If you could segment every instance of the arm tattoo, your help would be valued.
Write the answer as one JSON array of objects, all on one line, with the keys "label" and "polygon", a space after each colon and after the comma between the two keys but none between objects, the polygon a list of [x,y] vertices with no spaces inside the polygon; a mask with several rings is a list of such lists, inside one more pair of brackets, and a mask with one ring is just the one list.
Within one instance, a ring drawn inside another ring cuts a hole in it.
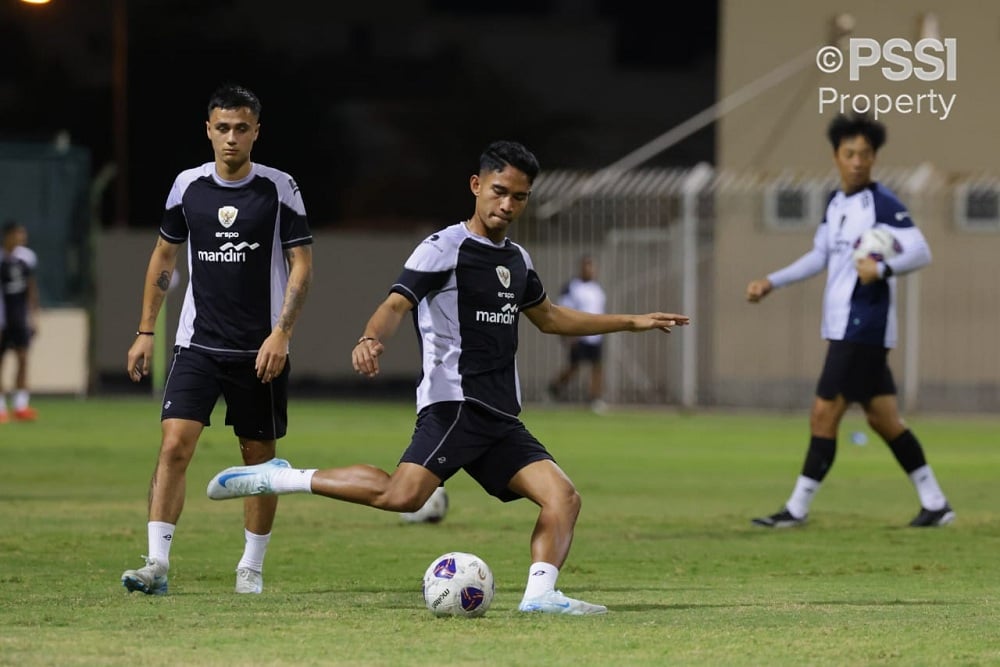
[{"label": "arm tattoo", "polygon": [[[287,287],[282,311],[278,320],[278,327],[287,334],[291,335],[292,330],[304,303],[310,287],[312,277],[311,262],[305,264],[307,269],[299,279],[294,281],[290,279]],[[296,259],[295,252],[301,252],[307,258],[311,260],[311,249],[307,246],[286,250],[286,258],[290,268],[294,269]],[[294,273],[293,269],[290,273]]]},{"label": "arm tattoo", "polygon": [[166,292],[170,285],[170,273],[166,271],[162,271],[156,279],[155,284],[162,292]]},{"label": "arm tattoo", "polygon": [[290,335],[295,322],[301,310],[308,292],[310,280],[306,277],[300,286],[289,284],[283,309],[278,321],[278,326],[286,333]]}]

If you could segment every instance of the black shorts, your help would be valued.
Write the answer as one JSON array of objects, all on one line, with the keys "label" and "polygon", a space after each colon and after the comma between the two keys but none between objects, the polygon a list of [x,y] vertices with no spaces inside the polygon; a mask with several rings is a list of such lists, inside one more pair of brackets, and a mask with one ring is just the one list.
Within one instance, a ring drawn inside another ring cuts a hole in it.
[{"label": "black shorts", "polygon": [[213,357],[189,348],[176,348],[164,390],[161,419],[176,418],[198,421],[209,427],[211,414],[220,395],[224,396],[227,406],[225,423],[232,426],[236,436],[253,440],[273,440],[285,436],[287,428],[287,391],[290,363],[286,363],[282,373],[269,383],[262,383],[256,374],[254,357],[238,358]]},{"label": "black shorts", "polygon": [[33,333],[29,327],[25,324],[8,323],[0,333],[0,351],[4,351],[14,349],[21,349],[28,348]]},{"label": "black shorts", "polygon": [[590,343],[579,341],[575,341],[570,348],[570,362],[574,364],[583,362],[600,363],[602,356],[602,343]]},{"label": "black shorts", "polygon": [[816,394],[822,399],[831,400],[842,394],[848,402],[868,403],[875,396],[896,395],[896,387],[887,361],[888,349],[877,346],[841,341],[830,341],[823,369],[817,385]]},{"label": "black shorts", "polygon": [[553,459],[544,447],[526,428],[520,420],[502,417],[471,402],[440,402],[428,406],[419,412],[411,443],[401,457],[400,463],[407,462],[423,466],[443,480],[447,480],[462,468],[490,494],[505,502],[522,497],[508,488],[509,482],[517,472],[532,462]]}]

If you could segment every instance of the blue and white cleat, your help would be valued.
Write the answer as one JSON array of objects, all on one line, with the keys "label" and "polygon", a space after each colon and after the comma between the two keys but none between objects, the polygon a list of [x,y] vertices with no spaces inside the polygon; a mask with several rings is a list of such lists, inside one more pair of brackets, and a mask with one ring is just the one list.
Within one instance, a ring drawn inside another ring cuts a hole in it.
[{"label": "blue and white cleat", "polygon": [[607,607],[589,603],[566,596],[558,590],[553,590],[531,600],[522,600],[517,611],[524,612],[535,612],[570,615],[594,615],[607,613]]},{"label": "blue and white cleat", "polygon": [[287,460],[275,458],[264,463],[248,466],[236,466],[228,468],[217,474],[209,483],[207,487],[207,494],[210,499],[218,500],[259,495],[269,495],[274,493],[271,481],[271,475],[278,469],[291,467]]},{"label": "blue and white cleat", "polygon": [[130,592],[138,591],[148,595],[166,595],[168,591],[167,567],[154,559],[143,556],[147,564],[141,568],[126,570],[122,575],[121,580],[124,587]]}]

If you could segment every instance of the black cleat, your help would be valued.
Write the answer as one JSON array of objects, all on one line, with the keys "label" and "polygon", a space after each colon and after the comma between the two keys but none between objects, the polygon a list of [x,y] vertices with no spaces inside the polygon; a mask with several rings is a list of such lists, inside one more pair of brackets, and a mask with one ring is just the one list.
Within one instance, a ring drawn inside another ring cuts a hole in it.
[{"label": "black cleat", "polygon": [[922,508],[918,515],[909,523],[910,527],[934,527],[947,525],[953,522],[955,518],[955,513],[947,502],[941,510],[930,510]]},{"label": "black cleat", "polygon": [[782,510],[769,516],[756,518],[752,519],[752,524],[758,526],[770,528],[788,528],[801,526],[806,523],[807,517],[798,518],[791,514],[787,508],[782,508]]}]

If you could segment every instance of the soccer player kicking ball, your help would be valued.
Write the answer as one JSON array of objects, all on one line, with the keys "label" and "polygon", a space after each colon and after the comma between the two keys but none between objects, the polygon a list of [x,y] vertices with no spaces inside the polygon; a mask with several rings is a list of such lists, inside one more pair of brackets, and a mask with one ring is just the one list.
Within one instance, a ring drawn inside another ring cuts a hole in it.
[{"label": "soccer player kicking ball", "polygon": [[541,509],[530,542],[532,563],[519,611],[577,615],[606,613],[607,607],[571,598],[556,590],[557,579],[570,548],[582,501],[573,483],[517,417],[521,408],[515,359],[519,312],[545,333],[576,336],[624,331],[669,330],[689,323],[688,316],[659,312],[642,315],[590,314],[551,303],[526,251],[506,237],[509,226],[524,210],[539,167],[536,157],[520,144],[499,140],[486,148],[469,183],[476,202],[473,217],[432,234],[413,251],[385,301],[373,313],[352,353],[353,366],[361,375],[375,377],[386,343],[414,308],[421,341],[423,374],[417,389],[417,422],[411,441],[392,474],[365,464],[320,470],[286,468],[268,463],[225,469],[210,481],[207,491],[210,498],[221,499],[267,494],[311,493],[395,512],[416,512],[441,484],[462,468],[492,495],[505,502],[527,497]]},{"label": "soccer player kicking ball", "polygon": [[[888,350],[896,345],[896,276],[919,270],[932,260],[926,240],[896,196],[884,186],[870,179],[877,151],[886,142],[885,126],[864,116],[837,116],[830,124],[828,133],[842,184],[830,197],[825,215],[815,235],[812,249],[789,266],[749,283],[745,296],[755,304],[776,288],[803,280],[827,269],[827,282],[823,300],[822,335],[829,343],[825,364],[819,379],[810,418],[811,438],[803,466],[788,502],[775,514],[751,520],[756,525],[773,528],[795,527],[805,523],[811,503],[834,462],[838,427],[850,403],[861,403],[870,427],[881,436],[916,488],[922,507],[909,526],[924,527],[947,525],[955,515],[941,489],[917,439],[899,416],[894,380],[887,362]],[[902,248],[890,261],[868,256],[855,261],[852,255],[853,245],[863,232],[874,227],[888,230]]]}]

